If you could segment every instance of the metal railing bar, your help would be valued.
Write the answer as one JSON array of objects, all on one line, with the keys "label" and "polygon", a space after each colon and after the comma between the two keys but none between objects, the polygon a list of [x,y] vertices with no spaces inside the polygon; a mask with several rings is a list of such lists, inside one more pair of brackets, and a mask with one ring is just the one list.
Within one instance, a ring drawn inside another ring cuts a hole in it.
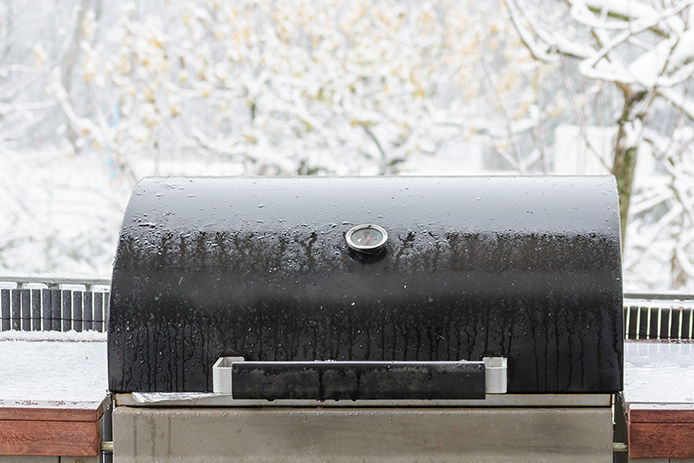
[{"label": "metal railing bar", "polygon": [[622,297],[626,300],[655,300],[678,301],[694,301],[694,293],[689,293],[674,291],[660,291],[656,292],[625,292]]},{"label": "metal railing bar", "polygon": [[13,283],[17,284],[17,288],[21,288],[25,285],[30,284],[40,284],[45,285],[50,288],[62,285],[80,285],[85,286],[87,290],[95,286],[110,286],[112,280],[108,277],[97,277],[74,275],[76,276],[65,276],[49,274],[32,274],[30,275],[0,275],[0,283]]}]

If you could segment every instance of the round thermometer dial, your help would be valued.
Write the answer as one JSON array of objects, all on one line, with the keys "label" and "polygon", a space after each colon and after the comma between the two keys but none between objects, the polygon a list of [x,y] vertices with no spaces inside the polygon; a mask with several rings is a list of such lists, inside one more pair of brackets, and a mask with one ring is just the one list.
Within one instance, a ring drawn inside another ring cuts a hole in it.
[{"label": "round thermometer dial", "polygon": [[362,252],[375,252],[381,249],[385,244],[388,238],[387,231],[378,225],[370,224],[362,224],[351,228],[346,234],[345,237],[348,245],[351,249]]}]

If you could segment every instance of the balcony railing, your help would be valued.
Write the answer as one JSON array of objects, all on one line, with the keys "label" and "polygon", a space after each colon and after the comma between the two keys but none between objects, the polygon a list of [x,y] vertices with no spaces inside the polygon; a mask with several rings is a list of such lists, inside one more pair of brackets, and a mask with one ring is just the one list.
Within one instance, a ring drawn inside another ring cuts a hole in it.
[{"label": "balcony railing", "polygon": [[89,278],[77,277],[71,278],[48,275],[31,275],[29,276],[0,276],[0,331],[14,330],[29,331],[83,331],[92,330],[103,332],[107,330],[109,308],[110,278]]},{"label": "balcony railing", "polygon": [[[0,276],[0,331],[14,330],[27,331],[80,331],[93,330],[102,332],[107,330],[109,309],[110,278],[70,277],[47,275],[29,275],[25,276]],[[627,339],[694,340],[694,295],[672,292],[654,293],[624,293],[625,335]]]}]

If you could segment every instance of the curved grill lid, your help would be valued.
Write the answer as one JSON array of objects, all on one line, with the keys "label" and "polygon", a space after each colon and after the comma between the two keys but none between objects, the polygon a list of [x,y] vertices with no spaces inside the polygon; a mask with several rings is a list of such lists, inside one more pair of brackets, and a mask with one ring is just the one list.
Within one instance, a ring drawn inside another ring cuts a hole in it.
[{"label": "curved grill lid", "polygon": [[[483,356],[508,356],[509,393],[615,392],[621,389],[623,330],[619,225],[616,187],[612,177],[479,177],[303,178],[146,178],[137,185],[125,214],[113,272],[108,342],[109,384],[112,391],[211,391],[212,365],[221,356],[240,356],[248,360],[481,360]],[[370,255],[349,249],[344,235],[354,224],[379,224],[389,236],[382,252]]]}]

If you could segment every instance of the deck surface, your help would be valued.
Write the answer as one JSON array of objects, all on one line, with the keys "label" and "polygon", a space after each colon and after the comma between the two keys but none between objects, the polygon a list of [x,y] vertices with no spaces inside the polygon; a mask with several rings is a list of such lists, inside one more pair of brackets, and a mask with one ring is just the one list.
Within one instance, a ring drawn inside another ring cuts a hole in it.
[{"label": "deck surface", "polygon": [[104,341],[73,341],[80,336],[62,336],[66,339],[52,340],[0,340],[0,363],[2,370],[0,377],[0,455],[92,456],[99,454],[99,421],[107,394],[106,377],[106,349]]},{"label": "deck surface", "polygon": [[658,342],[633,341],[625,343],[625,380],[623,396],[628,419],[629,447],[630,458],[694,458],[694,377],[694,343]]},{"label": "deck surface", "polygon": [[[98,451],[98,421],[107,392],[106,343],[102,340],[85,337],[86,341],[77,342],[73,339],[32,341],[0,339],[0,363],[3,367],[0,376],[0,455],[72,455],[83,456],[96,455]],[[631,458],[694,458],[694,388],[694,343],[627,341],[625,347],[625,381],[623,394],[629,420],[629,449]]]}]

